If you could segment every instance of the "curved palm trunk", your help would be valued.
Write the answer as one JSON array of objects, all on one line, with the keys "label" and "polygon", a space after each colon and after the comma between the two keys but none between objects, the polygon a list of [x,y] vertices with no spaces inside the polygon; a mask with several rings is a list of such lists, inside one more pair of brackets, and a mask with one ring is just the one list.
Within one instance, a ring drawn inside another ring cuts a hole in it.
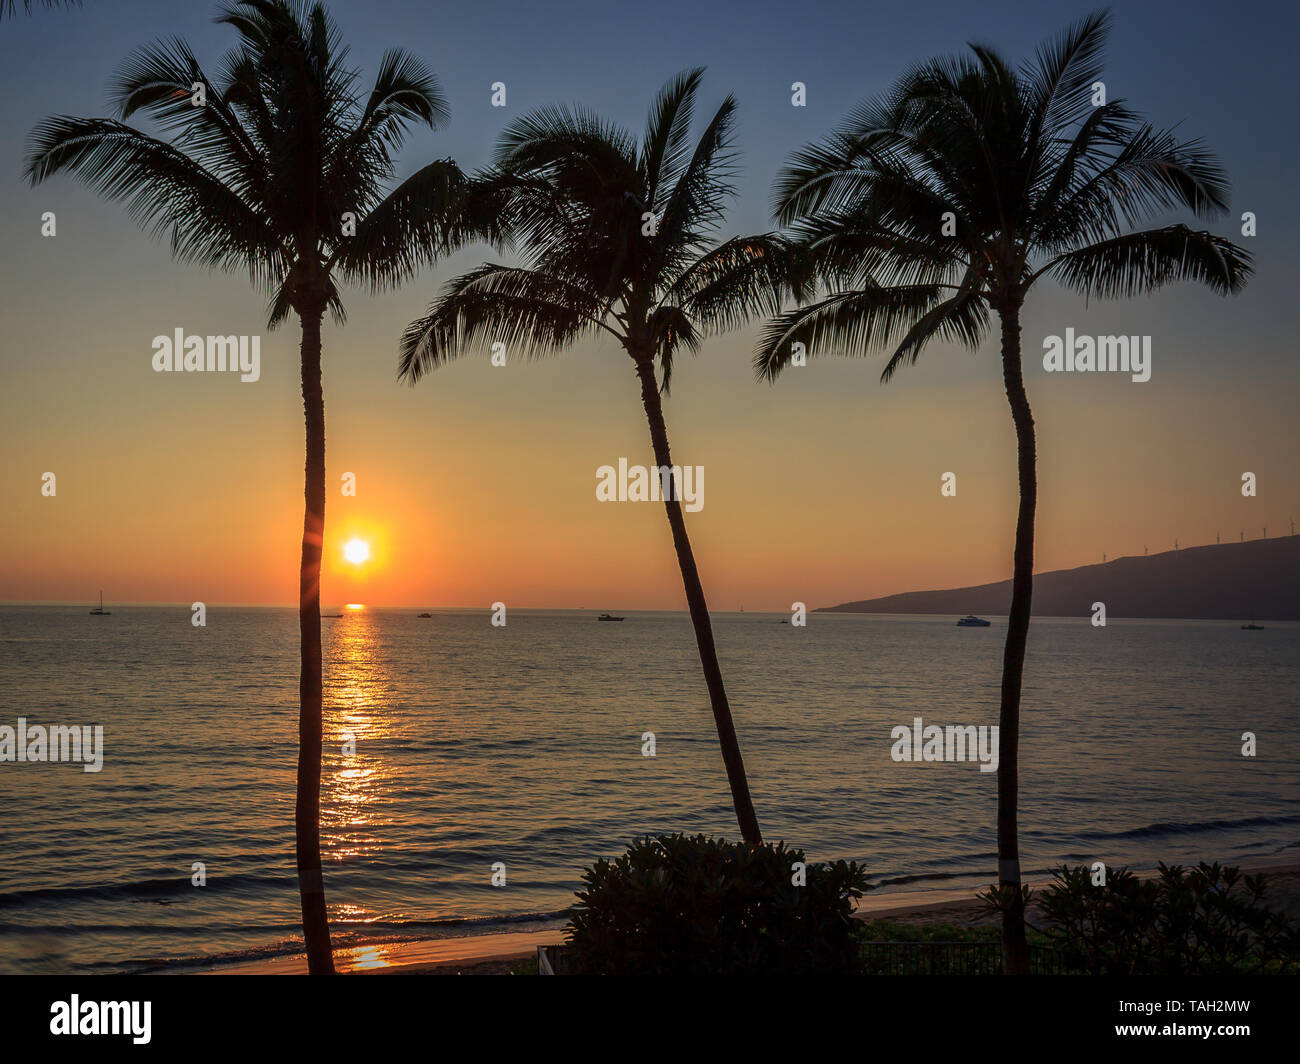
[{"label": "curved palm trunk", "polygon": [[[707,605],[686,529],[680,499],[665,497],[664,501],[678,559],[736,814],[743,839],[751,844],[761,844],[762,838],[749,791],[744,765],[727,698],[713,637]],[[672,466],[666,427],[652,360],[637,359],[636,364],[641,386],[643,404],[649,424],[656,464],[662,468]]]},{"label": "curved palm trunk", "polygon": [[321,380],[321,311],[302,314],[301,370],[306,429],[305,510],[300,573],[300,637],[301,651],[299,745],[295,817],[297,866],[305,941],[310,974],[333,974],[332,952],[324,895],[320,848],[320,797],[322,730],[322,655],[320,621],[320,568],[323,538],[325,498],[325,449],[323,394]]},{"label": "curved palm trunk", "polygon": [[1031,609],[1036,498],[1036,450],[1033,420],[1023,382],[1021,365],[1019,303],[1000,309],[1002,357],[1005,388],[1016,429],[1020,496],[1014,553],[1013,588],[1003,666],[999,728],[998,808],[997,827],[998,876],[1004,899],[1002,935],[1004,970],[1007,974],[1028,974],[1029,965],[1024,918],[1024,900],[1019,867],[1017,810],[1018,802],[1018,752],[1021,687]]}]

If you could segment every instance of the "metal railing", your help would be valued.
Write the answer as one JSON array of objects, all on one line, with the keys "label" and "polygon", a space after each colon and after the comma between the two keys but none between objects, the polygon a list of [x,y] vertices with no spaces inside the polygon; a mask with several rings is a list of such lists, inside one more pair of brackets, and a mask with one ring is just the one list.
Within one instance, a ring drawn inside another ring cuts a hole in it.
[{"label": "metal railing", "polygon": [[537,947],[538,974],[545,975],[571,974],[567,945],[542,945]]},{"label": "metal railing", "polygon": [[[999,942],[869,942],[863,944],[864,973],[874,975],[999,975],[1003,970],[1001,947]],[[1031,946],[1029,950],[1030,972],[1038,975],[1064,974],[1066,970],[1061,954],[1054,949]]]}]

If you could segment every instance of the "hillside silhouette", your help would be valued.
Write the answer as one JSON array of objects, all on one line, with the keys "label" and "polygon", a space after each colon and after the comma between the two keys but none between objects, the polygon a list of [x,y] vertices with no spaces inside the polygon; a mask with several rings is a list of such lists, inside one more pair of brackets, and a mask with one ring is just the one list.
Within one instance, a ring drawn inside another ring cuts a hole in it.
[{"label": "hillside silhouette", "polygon": [[[1034,574],[1033,609],[1035,616],[1090,616],[1093,602],[1104,602],[1108,617],[1257,620],[1300,620],[1300,535],[1194,547],[1147,556],[1122,557],[1105,563]],[[957,589],[910,592],[821,608],[826,612],[974,614],[1006,615],[1011,601],[1011,580]]]}]

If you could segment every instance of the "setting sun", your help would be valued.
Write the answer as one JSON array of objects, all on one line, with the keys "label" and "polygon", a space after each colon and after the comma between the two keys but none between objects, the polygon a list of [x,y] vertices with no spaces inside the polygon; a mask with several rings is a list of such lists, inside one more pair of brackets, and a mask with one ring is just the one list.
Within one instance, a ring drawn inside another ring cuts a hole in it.
[{"label": "setting sun", "polygon": [[354,537],[344,546],[344,554],[346,559],[354,564],[360,564],[366,561],[370,555],[369,545],[364,541]]}]

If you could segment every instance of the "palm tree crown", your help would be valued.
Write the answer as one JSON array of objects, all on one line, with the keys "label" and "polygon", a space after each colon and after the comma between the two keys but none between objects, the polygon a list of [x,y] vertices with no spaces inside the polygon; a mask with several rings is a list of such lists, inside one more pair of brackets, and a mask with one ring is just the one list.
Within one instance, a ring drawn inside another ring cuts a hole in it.
[{"label": "palm tree crown", "polygon": [[523,259],[518,267],[489,263],[450,282],[427,316],[410,325],[402,340],[400,374],[410,381],[475,346],[499,341],[530,356],[561,350],[584,336],[603,332],[615,337],[633,358],[657,361],[667,390],[675,356],[684,349],[694,353],[706,332],[738,324],[752,306],[776,313],[782,296],[776,272],[780,242],[770,237],[738,238],[712,246],[732,190],[734,98],[728,96],[709,121],[692,149],[690,131],[701,70],[692,70],[669,82],[654,101],[642,141],[586,110],[552,106],[526,115],[505,131],[485,181],[495,194],[500,223]]},{"label": "palm tree crown", "polygon": [[[435,78],[420,61],[397,49],[384,54],[373,88],[363,97],[358,94],[359,74],[346,65],[347,51],[324,7],[283,0],[243,0],[226,8],[216,21],[235,27],[240,43],[222,59],[216,79],[208,76],[185,41],[172,39],[141,48],[123,64],[110,89],[116,118],[51,117],[35,127],[26,172],[33,185],[64,170],[75,173],[107,198],[123,201],[132,217],[150,232],[168,234],[175,258],[225,270],[244,269],[270,296],[270,322],[277,325],[291,309],[319,302],[341,320],[344,312],[335,276],[380,287],[398,284],[455,239],[447,207],[467,183],[452,162],[432,162],[384,196],[394,172],[393,156],[414,123],[436,128],[448,112]],[[170,139],[164,141],[126,123],[140,111],[150,116]],[[356,218],[352,236],[344,216]]]},{"label": "palm tree crown", "polygon": [[756,371],[771,379],[789,362],[792,342],[803,341],[811,354],[831,346],[857,354],[892,345],[881,379],[887,380],[935,338],[977,347],[989,323],[988,310],[1020,305],[1032,283],[1045,275],[1088,297],[1132,296],[1181,280],[1199,281],[1224,294],[1239,291],[1251,274],[1250,254],[1220,237],[1179,224],[1132,232],[1130,227],[1177,208],[1207,219],[1226,211],[1228,187],[1225,175],[1198,141],[1183,142],[1142,122],[1121,100],[1098,102],[1108,15],[1091,15],[1016,70],[988,47],[972,46],[972,56],[928,61],[905,75],[891,93],[858,109],[837,134],[798,153],[776,185],[778,217],[791,226],[805,266],[826,284],[827,295],[772,320],[755,355]]}]

